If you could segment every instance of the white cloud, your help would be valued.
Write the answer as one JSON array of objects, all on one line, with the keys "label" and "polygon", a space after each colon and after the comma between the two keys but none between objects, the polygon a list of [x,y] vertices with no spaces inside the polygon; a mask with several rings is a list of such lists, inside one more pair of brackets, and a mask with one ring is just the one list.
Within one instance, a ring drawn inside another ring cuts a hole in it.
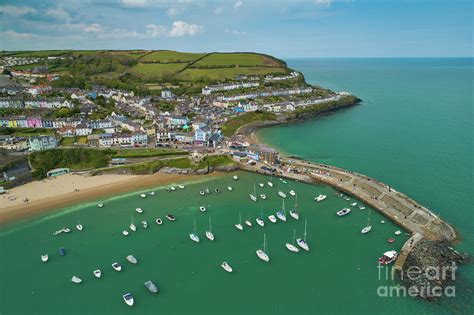
[{"label": "white cloud", "polygon": [[332,1],[333,0],[315,0],[316,5],[319,5],[329,7],[331,5]]},{"label": "white cloud", "polygon": [[22,16],[31,13],[37,13],[36,9],[29,7],[24,6],[20,7],[9,5],[0,5],[0,13],[1,13],[12,16]]},{"label": "white cloud", "polygon": [[237,9],[243,5],[243,2],[240,0],[239,0],[235,2],[233,7],[235,8],[233,9]]},{"label": "white cloud", "polygon": [[141,35],[134,30],[118,29],[113,29],[113,30],[102,32],[98,34],[98,38],[105,39],[120,39],[134,37],[138,37]]},{"label": "white cloud", "polygon": [[29,33],[19,33],[12,30],[7,30],[1,33],[2,37],[6,37],[19,40],[28,40],[36,38],[40,37],[39,36],[35,34]]},{"label": "white cloud", "polygon": [[161,25],[152,24],[148,24],[147,26],[146,24],[146,34],[152,37],[156,37],[167,36],[168,31],[166,27]]},{"label": "white cloud", "polygon": [[179,12],[179,10],[175,8],[169,8],[166,12],[167,15],[170,16],[174,16],[178,14]]},{"label": "white cloud", "polygon": [[223,9],[222,7],[219,7],[214,10],[215,15],[220,15],[222,13]]},{"label": "white cloud", "polygon": [[248,32],[236,30],[231,30],[226,28],[225,31],[225,33],[236,35],[246,35],[247,33]]},{"label": "white cloud", "polygon": [[84,28],[84,31],[90,33],[99,33],[103,30],[103,26],[102,25],[97,23],[94,23],[89,25]]},{"label": "white cloud", "polygon": [[121,2],[124,6],[131,7],[145,7],[147,3],[147,1],[145,0],[121,0]]},{"label": "white cloud", "polygon": [[52,9],[48,9],[45,13],[46,16],[49,16],[57,19],[60,20],[70,21],[71,19],[71,18],[68,12],[61,8],[56,8]]},{"label": "white cloud", "polygon": [[193,24],[189,24],[185,22],[181,21],[174,21],[173,24],[171,31],[169,32],[169,36],[171,37],[175,37],[188,36],[186,35],[192,36],[196,35],[202,32],[204,28],[202,25]]}]

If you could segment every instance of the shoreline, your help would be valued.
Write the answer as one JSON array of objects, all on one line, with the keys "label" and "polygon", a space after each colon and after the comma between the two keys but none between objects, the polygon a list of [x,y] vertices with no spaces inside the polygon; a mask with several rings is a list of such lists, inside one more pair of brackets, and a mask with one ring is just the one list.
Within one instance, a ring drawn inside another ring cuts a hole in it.
[{"label": "shoreline", "polygon": [[[123,193],[127,193],[191,179],[198,179],[207,175],[193,175],[167,174],[159,172],[151,175],[111,175],[89,176],[82,176],[78,174],[71,174],[65,175],[49,180],[32,182],[12,189],[6,194],[1,195],[0,216],[0,224],[3,224],[30,217],[76,204],[84,202],[96,200],[102,198],[108,198]],[[8,197],[15,196],[14,205],[9,205]],[[27,203],[22,200],[27,196],[31,200]],[[214,174],[213,176],[219,176],[219,174]],[[79,191],[75,190],[77,187]]]}]

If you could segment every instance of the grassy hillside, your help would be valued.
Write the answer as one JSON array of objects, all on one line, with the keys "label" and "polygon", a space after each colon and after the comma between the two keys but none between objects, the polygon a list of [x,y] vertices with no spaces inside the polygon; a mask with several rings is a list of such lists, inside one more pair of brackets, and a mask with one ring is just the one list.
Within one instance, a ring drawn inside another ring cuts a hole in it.
[{"label": "grassy hillside", "polygon": [[229,137],[235,134],[238,129],[242,126],[253,122],[269,120],[275,120],[277,116],[273,113],[255,111],[257,112],[249,112],[242,115],[237,116],[228,120],[222,127],[222,131],[225,136]]},{"label": "grassy hillside", "polygon": [[258,54],[250,53],[214,53],[205,57],[194,64],[193,67],[201,68],[204,67],[230,67],[234,66],[245,67],[282,67],[283,65],[274,59],[267,56]]},{"label": "grassy hillside", "polygon": [[140,58],[140,62],[147,63],[147,62],[164,63],[171,63],[190,62],[202,57],[206,53],[191,53],[172,51],[165,50],[161,51],[152,52]]}]

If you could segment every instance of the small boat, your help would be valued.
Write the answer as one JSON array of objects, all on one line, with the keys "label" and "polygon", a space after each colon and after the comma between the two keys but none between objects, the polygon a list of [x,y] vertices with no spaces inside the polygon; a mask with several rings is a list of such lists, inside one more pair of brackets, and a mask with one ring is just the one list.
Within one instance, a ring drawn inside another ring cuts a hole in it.
[{"label": "small boat", "polygon": [[296,196],[296,192],[294,190],[290,190],[289,193],[291,196]]},{"label": "small boat", "polygon": [[344,198],[346,201],[350,201],[351,199],[349,197],[345,196]]},{"label": "small boat", "polygon": [[271,182],[267,182],[267,184],[269,187],[273,187],[273,183]]},{"label": "small boat", "polygon": [[262,189],[264,187],[264,183],[259,183],[259,185]]},{"label": "small boat", "polygon": [[255,195],[251,194],[249,194],[251,200],[255,202],[257,201],[257,197]]},{"label": "small boat", "polygon": [[380,223],[383,224],[386,222],[383,220],[381,220]]},{"label": "small boat", "polygon": [[142,198],[146,198],[147,197],[145,193],[141,193],[140,196]]},{"label": "small boat", "polygon": [[131,293],[127,293],[123,295],[123,299],[126,304],[130,306],[133,306],[134,304],[134,299],[132,294]]},{"label": "small boat", "polygon": [[154,196],[156,194],[154,193],[156,192],[153,191],[149,192],[150,197],[151,196]]},{"label": "small boat", "polygon": [[180,184],[180,185],[177,186],[181,189],[185,189],[185,186]]},{"label": "small boat", "polygon": [[286,198],[287,197],[285,193],[284,193],[280,190],[279,189],[278,194],[279,196],[283,198]]},{"label": "small boat", "polygon": [[82,283],[82,279],[76,276],[73,276],[71,279],[72,282],[77,284]]},{"label": "small boat", "polygon": [[130,227],[131,231],[135,232],[137,229],[134,223],[134,220],[132,215],[131,218],[131,222]]},{"label": "small boat", "polygon": [[201,191],[199,192],[201,196],[204,196],[205,194],[205,192],[203,191]]},{"label": "small boat", "polygon": [[170,189],[172,191],[176,191],[176,188],[173,186],[171,186]]},{"label": "small boat", "polygon": [[60,256],[64,256],[66,254],[65,249],[64,247],[60,247],[58,251]]},{"label": "small boat", "polygon": [[101,276],[102,274],[100,269],[95,270],[93,271],[93,275],[97,278],[101,278]]},{"label": "small boat", "polygon": [[352,210],[348,208],[344,208],[340,210],[335,213],[339,216],[344,216],[350,213],[351,211]]},{"label": "small boat", "polygon": [[60,234],[63,233],[63,229],[61,229],[56,231],[52,234],[55,236]]},{"label": "small boat", "polygon": [[77,212],[77,221],[78,223],[76,224],[76,228],[78,231],[82,231],[83,230],[83,226],[80,222],[79,219],[79,215]]},{"label": "small boat", "polygon": [[206,186],[205,191],[206,194],[210,194],[211,193],[208,187],[207,188]]},{"label": "small boat", "polygon": [[257,224],[262,227],[264,227],[265,223],[263,220],[263,207],[261,207],[261,211],[260,218],[258,216],[256,219]]},{"label": "small boat", "polygon": [[234,189],[230,186],[229,186],[226,188],[230,191],[232,191]]},{"label": "small boat", "polygon": [[288,250],[292,252],[299,252],[299,248],[294,245],[295,244],[296,232],[294,228],[293,239],[293,243],[286,243],[285,245]]},{"label": "small boat", "polygon": [[351,206],[355,207],[356,205],[357,207],[357,202],[353,202],[355,203],[351,203]]},{"label": "small boat", "polygon": [[163,222],[161,218],[158,218],[155,220],[156,224],[161,225]]},{"label": "small boat", "polygon": [[220,191],[217,187],[215,190],[215,193],[219,194],[220,192]]},{"label": "small boat", "polygon": [[263,251],[262,249],[258,249],[256,252],[257,255],[259,259],[263,260],[261,261],[269,262],[270,259],[267,253],[266,252],[266,236],[264,233],[264,238]]},{"label": "small boat", "polygon": [[243,227],[241,223],[241,214],[239,211],[239,223],[234,225],[236,226],[235,227],[240,230],[243,230]]},{"label": "small boat", "polygon": [[305,220],[305,230],[303,239],[300,238],[296,239],[297,244],[303,249],[307,251],[309,251],[309,246],[306,240],[307,232],[307,220]]},{"label": "small boat", "polygon": [[137,208],[135,209],[137,213],[142,214],[143,212],[142,208]]},{"label": "small boat", "polygon": [[365,206],[359,205],[359,209],[362,210],[366,209],[365,208]]},{"label": "small boat", "polygon": [[49,259],[49,258],[48,254],[43,254],[45,255],[41,255],[41,259],[43,262],[47,262]]},{"label": "small boat", "polygon": [[365,234],[371,231],[372,227],[370,224],[370,213],[371,213],[369,210],[368,219],[367,226],[362,229],[361,232],[363,234]]},{"label": "small boat", "polygon": [[122,233],[124,236],[128,236],[129,234],[130,233],[126,230],[123,230]]},{"label": "small boat", "polygon": [[199,241],[200,243],[200,240],[197,234],[196,233],[196,221],[194,218],[194,232],[189,234],[191,240],[198,243]]},{"label": "small boat", "polygon": [[269,217],[268,215],[268,220],[269,218],[270,222],[275,223],[277,222],[277,220],[275,216],[274,215],[270,215]]},{"label": "small boat", "polygon": [[272,188],[273,188],[273,172],[271,175],[271,180],[267,182],[267,185]]},{"label": "small boat", "polygon": [[200,206],[199,209],[201,212],[205,212],[207,210],[205,206]]},{"label": "small boat", "polygon": [[142,221],[141,223],[143,228],[145,229],[149,226],[148,225],[147,221]]},{"label": "small boat", "polygon": [[115,262],[112,264],[113,269],[117,271],[118,272],[120,272],[122,269],[121,265],[119,263]]},{"label": "small boat", "polygon": [[291,217],[296,220],[299,220],[299,214],[297,208],[297,194],[295,197],[295,205],[294,209],[290,210],[289,212]]},{"label": "small boat", "polygon": [[237,175],[234,175],[233,178],[233,180],[238,180],[239,179]]},{"label": "small boat", "polygon": [[260,198],[263,200],[267,199],[267,196],[264,194],[260,194]]},{"label": "small boat", "polygon": [[392,237],[388,239],[387,242],[390,243],[394,243],[396,241],[394,237],[393,239]]},{"label": "small boat", "polygon": [[150,280],[149,280],[145,282],[144,285],[147,288],[149,292],[153,293],[157,293],[158,291],[158,287]]},{"label": "small boat", "polygon": [[169,221],[175,221],[176,219],[176,217],[172,214],[167,214],[166,217]]},{"label": "small boat", "polygon": [[313,199],[317,202],[320,202],[326,199],[328,197],[325,195],[321,194],[319,195],[315,198]]},{"label": "small boat", "polygon": [[282,206],[282,210],[281,210],[277,212],[277,216],[281,221],[286,222],[287,218],[286,217],[286,211],[284,201],[284,199],[282,199],[283,203]]},{"label": "small boat", "polygon": [[381,257],[378,258],[378,262],[383,265],[386,265],[391,263],[396,260],[397,256],[398,258],[398,253],[395,251],[393,250],[385,252]]},{"label": "small boat", "polygon": [[393,233],[396,235],[400,235],[402,232],[399,230],[398,230]]},{"label": "small boat", "polygon": [[233,270],[231,266],[226,262],[224,261],[221,265],[222,268],[226,271],[230,273],[234,271]]},{"label": "small boat", "polygon": [[132,264],[137,264],[138,261],[137,260],[133,255],[130,255],[126,256],[126,259]]},{"label": "small boat", "polygon": [[215,237],[214,239],[214,233],[213,235],[212,230],[211,217],[209,217],[209,230],[207,230],[205,234],[206,234],[206,236],[209,240],[214,241]]},{"label": "small boat", "polygon": [[283,180],[282,181],[283,184],[287,184],[287,181]]},{"label": "small boat", "polygon": [[254,190],[253,194],[248,194],[250,195],[250,199],[255,202],[257,201],[257,197],[256,190],[255,181],[254,184]]},{"label": "small boat", "polygon": [[104,204],[103,203],[99,203],[96,205],[100,208],[104,207]]},{"label": "small boat", "polygon": [[245,220],[245,224],[249,227],[252,227],[252,224],[250,220]]},{"label": "small boat", "polygon": [[63,230],[64,233],[69,233],[71,231],[68,227],[64,227]]}]

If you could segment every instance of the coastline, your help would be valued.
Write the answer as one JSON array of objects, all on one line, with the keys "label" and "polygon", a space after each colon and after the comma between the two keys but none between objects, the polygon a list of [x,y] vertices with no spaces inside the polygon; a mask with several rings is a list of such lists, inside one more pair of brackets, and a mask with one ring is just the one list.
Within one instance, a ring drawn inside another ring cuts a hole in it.
[{"label": "coastline", "polygon": [[[167,174],[158,172],[152,175],[112,175],[86,176],[78,174],[70,174],[43,181],[36,181],[12,189],[6,194],[0,195],[0,224],[29,217],[60,208],[80,203],[110,197],[122,193],[164,185],[190,179],[198,179],[205,175],[195,175]],[[9,201],[8,197],[16,197],[15,201]],[[23,201],[24,198],[29,198],[28,202]],[[210,176],[219,176],[217,173]]]}]

